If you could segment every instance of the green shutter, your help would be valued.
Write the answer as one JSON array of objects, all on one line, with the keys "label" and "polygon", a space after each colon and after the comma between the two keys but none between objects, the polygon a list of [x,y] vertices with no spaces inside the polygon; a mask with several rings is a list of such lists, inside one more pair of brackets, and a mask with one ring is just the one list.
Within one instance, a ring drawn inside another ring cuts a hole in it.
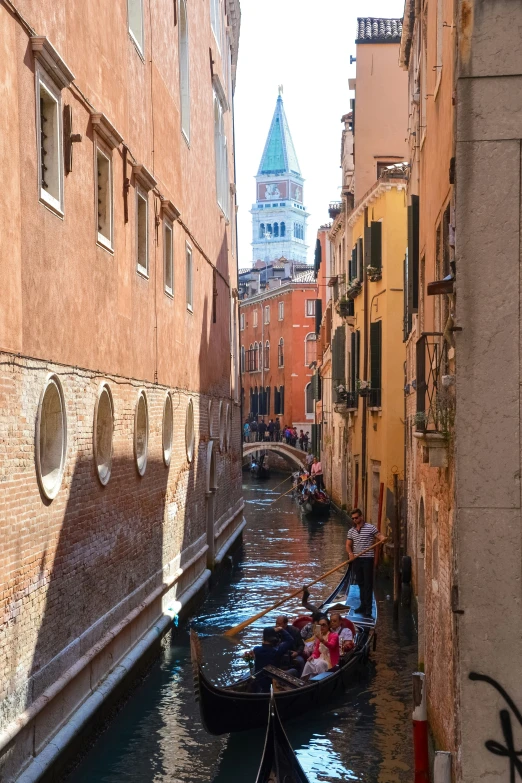
[{"label": "green shutter", "polygon": [[280,413],[284,415],[284,386],[280,386]]},{"label": "green shutter", "polygon": [[378,321],[370,324],[370,380],[372,389],[381,389],[381,374],[382,352],[382,321]]},{"label": "green shutter", "polygon": [[322,299],[316,299],[315,304],[315,334],[319,336],[322,319]]},{"label": "green shutter", "polygon": [[357,265],[356,276],[362,283],[363,275],[363,241],[360,237],[357,242]]},{"label": "green shutter", "polygon": [[371,257],[372,231],[371,226],[366,226],[364,229],[364,266],[365,268],[371,265]]},{"label": "green shutter", "polygon": [[351,280],[357,278],[357,245],[352,250],[350,264],[350,274],[349,276]]},{"label": "green shutter", "polygon": [[350,390],[353,392],[357,391],[357,387],[356,382],[357,378],[356,365],[356,353],[357,349],[356,342],[356,332],[351,332],[351,342],[350,361],[351,365],[350,372]]},{"label": "green shutter", "polygon": [[276,415],[281,413],[280,408],[280,397],[279,392],[277,387],[274,387],[274,412]]},{"label": "green shutter", "polygon": [[382,223],[377,221],[372,221],[371,226],[371,266],[380,269],[382,268]]}]

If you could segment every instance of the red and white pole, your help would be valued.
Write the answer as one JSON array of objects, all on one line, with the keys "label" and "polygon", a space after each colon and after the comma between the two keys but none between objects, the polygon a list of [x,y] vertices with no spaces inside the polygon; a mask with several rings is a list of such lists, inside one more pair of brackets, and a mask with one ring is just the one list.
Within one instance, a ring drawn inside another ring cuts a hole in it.
[{"label": "red and white pole", "polygon": [[414,765],[414,783],[429,783],[430,778],[429,774],[428,729],[426,700],[425,683],[425,674],[421,672],[415,672],[413,675],[413,702],[414,706],[413,715]]}]

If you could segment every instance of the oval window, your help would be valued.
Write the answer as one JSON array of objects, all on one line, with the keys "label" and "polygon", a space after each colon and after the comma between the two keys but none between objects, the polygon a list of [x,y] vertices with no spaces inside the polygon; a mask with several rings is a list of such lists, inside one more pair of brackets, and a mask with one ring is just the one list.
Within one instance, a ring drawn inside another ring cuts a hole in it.
[{"label": "oval window", "polygon": [[141,391],[136,405],[135,418],[135,431],[134,442],[136,463],[139,474],[143,476],[145,472],[147,464],[148,448],[148,411],[145,393]]},{"label": "oval window", "polygon": [[67,444],[67,427],[65,407],[62,388],[58,376],[52,375],[48,379],[40,399],[37,418],[36,441],[36,452],[37,474],[41,489],[48,499],[56,497],[61,485],[64,470]]},{"label": "oval window", "polygon": [[219,405],[219,438],[220,450],[223,451],[225,442],[225,423],[224,406],[222,400]]},{"label": "oval window", "polygon": [[191,399],[190,399],[187,407],[186,418],[185,437],[186,435],[186,452],[188,461],[191,462],[194,455],[194,418],[193,403]]},{"label": "oval window", "polygon": [[163,415],[163,456],[164,462],[167,467],[170,465],[172,451],[173,435],[173,406],[170,391],[166,396]]},{"label": "oval window", "polygon": [[93,431],[94,435],[94,454],[97,471],[100,482],[104,485],[108,483],[111,474],[113,450],[113,440],[114,420],[112,396],[109,388],[107,384],[103,384],[100,389],[95,408],[94,423]]}]

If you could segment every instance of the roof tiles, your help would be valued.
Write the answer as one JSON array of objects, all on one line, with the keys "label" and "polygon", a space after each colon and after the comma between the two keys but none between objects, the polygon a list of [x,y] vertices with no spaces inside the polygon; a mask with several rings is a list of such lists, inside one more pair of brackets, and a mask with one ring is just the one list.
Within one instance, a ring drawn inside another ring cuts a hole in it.
[{"label": "roof tiles", "polygon": [[356,43],[400,43],[402,32],[402,19],[392,18],[381,18],[366,17],[357,19],[357,34]]}]

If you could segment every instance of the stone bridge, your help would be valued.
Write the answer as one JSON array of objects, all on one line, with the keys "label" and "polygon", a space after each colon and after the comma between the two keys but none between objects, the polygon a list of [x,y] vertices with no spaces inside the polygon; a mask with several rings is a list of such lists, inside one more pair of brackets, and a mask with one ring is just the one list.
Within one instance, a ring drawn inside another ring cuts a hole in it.
[{"label": "stone bridge", "polygon": [[280,442],[276,442],[262,441],[264,442],[243,443],[243,458],[260,451],[270,451],[278,454],[298,468],[306,467],[306,453],[302,450]]}]

